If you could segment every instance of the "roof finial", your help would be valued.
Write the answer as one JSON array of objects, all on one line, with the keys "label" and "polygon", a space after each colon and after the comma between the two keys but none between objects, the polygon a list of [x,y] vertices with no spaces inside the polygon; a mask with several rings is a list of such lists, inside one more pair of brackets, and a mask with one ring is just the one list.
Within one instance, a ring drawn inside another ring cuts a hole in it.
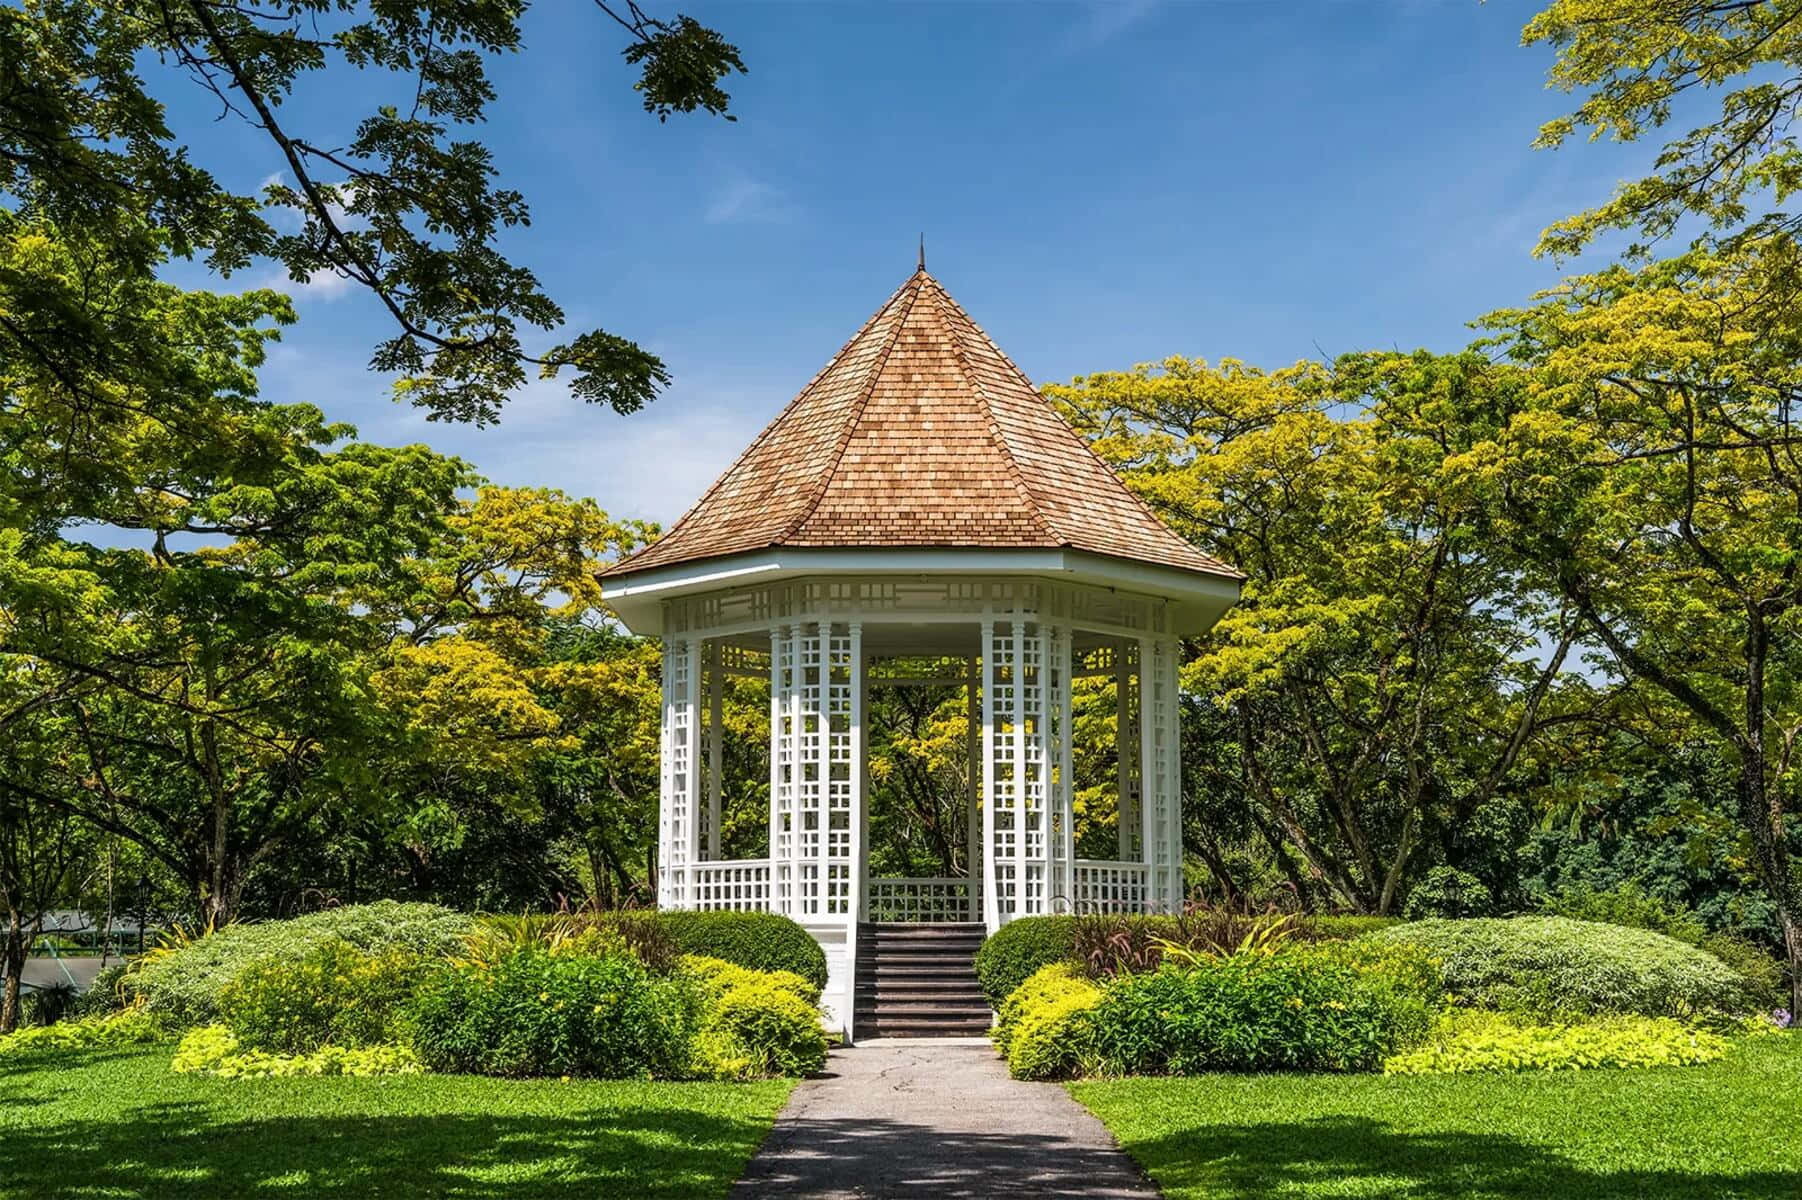
[{"label": "roof finial", "polygon": [[924,232],[920,233],[918,263],[918,271],[925,272]]}]

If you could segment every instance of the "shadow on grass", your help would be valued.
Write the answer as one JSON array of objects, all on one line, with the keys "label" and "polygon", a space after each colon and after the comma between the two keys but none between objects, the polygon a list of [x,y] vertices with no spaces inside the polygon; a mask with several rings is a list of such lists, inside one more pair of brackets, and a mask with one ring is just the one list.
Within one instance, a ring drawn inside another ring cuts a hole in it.
[{"label": "shadow on grass", "polygon": [[184,1200],[270,1195],[347,1200],[368,1197],[530,1197],[536,1200],[594,1200],[598,1197],[685,1197],[722,1195],[764,1132],[764,1123],[658,1105],[572,1117],[452,1115],[314,1117],[221,1121],[218,1109],[206,1104],[162,1103],[136,1108],[126,1120],[47,1123],[9,1131],[0,1142],[0,1196],[66,1200],[108,1197]]},{"label": "shadow on grass", "polygon": [[1220,1197],[1372,1196],[1408,1200],[1730,1200],[1793,1200],[1802,1195],[1802,1172],[1718,1173],[1628,1169],[1617,1172],[1587,1169],[1543,1147],[1498,1134],[1398,1132],[1383,1122],[1367,1118],[1335,1118],[1310,1121],[1211,1127],[1131,1145],[1132,1154],[1164,1188]]}]

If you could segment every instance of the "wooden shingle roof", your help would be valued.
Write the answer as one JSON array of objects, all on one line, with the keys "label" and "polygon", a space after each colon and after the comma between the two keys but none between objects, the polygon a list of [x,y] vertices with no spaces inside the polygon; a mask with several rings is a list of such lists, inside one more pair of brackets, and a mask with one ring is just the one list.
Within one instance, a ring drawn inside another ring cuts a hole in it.
[{"label": "wooden shingle roof", "polygon": [[1162,524],[1105,465],[923,267],[905,282],[662,539],[602,572],[605,578],[774,547],[847,548],[1063,548],[1234,578],[1237,573],[1193,547]]}]

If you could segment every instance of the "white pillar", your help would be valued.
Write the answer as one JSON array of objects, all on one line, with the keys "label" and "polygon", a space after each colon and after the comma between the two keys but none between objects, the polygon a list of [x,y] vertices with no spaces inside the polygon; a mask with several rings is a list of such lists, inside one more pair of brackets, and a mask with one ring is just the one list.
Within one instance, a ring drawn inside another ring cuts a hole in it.
[{"label": "white pillar", "polygon": [[982,853],[984,922],[991,933],[1001,924],[996,863],[996,781],[995,758],[996,731],[995,726],[995,659],[996,643],[992,614],[985,614],[981,626],[982,684],[981,707],[981,752],[983,831]]},{"label": "white pillar", "polygon": [[713,639],[706,646],[708,712],[707,733],[708,784],[707,789],[705,859],[716,860],[721,858],[720,844],[723,815],[723,705],[724,673],[721,641]]},{"label": "white pillar", "polygon": [[979,665],[982,660],[981,654],[970,658],[966,665],[967,769],[966,873],[969,889],[968,919],[973,922],[984,919],[981,897],[985,890],[983,885],[985,856],[980,849],[985,843],[981,822],[979,799],[981,792],[984,757],[982,751],[983,739],[979,701],[982,678]]}]

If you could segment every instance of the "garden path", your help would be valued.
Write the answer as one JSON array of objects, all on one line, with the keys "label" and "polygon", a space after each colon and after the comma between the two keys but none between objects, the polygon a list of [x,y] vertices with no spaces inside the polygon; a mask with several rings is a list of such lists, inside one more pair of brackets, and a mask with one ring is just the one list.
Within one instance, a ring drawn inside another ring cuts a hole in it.
[{"label": "garden path", "polygon": [[1144,1200],[1159,1195],[1098,1121],[1059,1085],[1014,1081],[986,1039],[876,1039],[832,1051],[824,1074],[800,1083],[732,1195],[736,1197],[802,1197],[844,1200],[886,1197],[1057,1197]]}]

